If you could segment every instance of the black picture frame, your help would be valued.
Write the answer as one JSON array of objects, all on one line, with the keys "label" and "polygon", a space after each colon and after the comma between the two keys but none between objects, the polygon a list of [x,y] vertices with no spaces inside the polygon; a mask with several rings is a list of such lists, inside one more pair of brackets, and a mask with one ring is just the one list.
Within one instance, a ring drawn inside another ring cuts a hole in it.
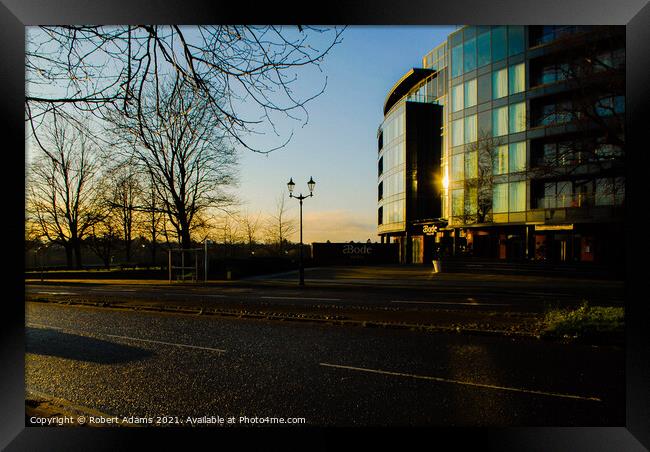
[{"label": "black picture frame", "polygon": [[626,26],[627,87],[626,116],[629,145],[627,155],[628,174],[626,192],[628,207],[624,237],[612,237],[627,248],[626,259],[626,425],[607,427],[551,428],[474,428],[390,429],[374,430],[370,437],[346,440],[345,444],[358,447],[374,444],[399,445],[402,450],[422,443],[432,447],[449,439],[460,449],[470,445],[493,450],[644,450],[650,447],[650,350],[647,323],[647,266],[636,264],[637,256],[646,259],[648,252],[643,232],[646,188],[643,184],[648,151],[644,133],[648,129],[650,48],[650,5],[644,0],[611,1],[607,0],[502,0],[496,3],[473,0],[392,2],[387,0],[355,1],[326,4],[281,5],[274,1],[252,6],[249,2],[228,3],[193,0],[185,2],[117,0],[90,3],[79,0],[48,1],[40,0],[0,0],[0,89],[2,93],[2,141],[4,164],[5,241],[18,248],[4,254],[5,270],[1,356],[3,369],[0,379],[0,447],[10,450],[119,450],[135,447],[135,440],[146,439],[147,448],[186,446],[186,436],[208,439],[209,447],[221,447],[224,441],[236,441],[239,447],[255,443],[265,449],[283,448],[326,449],[341,446],[341,433],[365,433],[364,429],[350,430],[305,428],[300,430],[250,429],[213,430],[52,428],[24,427],[24,274],[23,249],[17,237],[24,231],[24,187],[20,171],[24,166],[24,60],[25,26],[42,24],[117,23],[173,23],[177,24],[234,23],[419,25],[432,24],[617,24]]}]

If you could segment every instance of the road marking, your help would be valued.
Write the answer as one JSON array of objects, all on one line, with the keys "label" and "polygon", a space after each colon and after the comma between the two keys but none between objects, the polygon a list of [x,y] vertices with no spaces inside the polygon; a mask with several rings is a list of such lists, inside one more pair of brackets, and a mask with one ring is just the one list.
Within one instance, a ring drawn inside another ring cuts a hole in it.
[{"label": "road marking", "polygon": [[30,323],[25,325],[27,327],[31,327],[33,326],[41,328],[46,328],[58,330],[62,330],[62,328],[56,327],[49,325],[42,324],[31,322]]},{"label": "road marking", "polygon": [[499,386],[455,380],[438,377],[428,376],[388,371],[379,370],[348,366],[324,363],[319,363],[321,366],[328,367],[345,369],[387,375],[413,378],[448,383],[492,389],[531,394],[581,400],[602,402],[601,398],[593,397],[589,397],[541,391],[510,387]]},{"label": "road marking", "polygon": [[75,293],[71,292],[62,292],[44,291],[37,291],[36,294],[40,294],[57,295],[75,295]]},{"label": "road marking", "polygon": [[164,295],[168,295],[180,296],[199,297],[213,297],[224,298],[228,297],[227,295],[215,294],[197,294],[177,293],[168,293]]},{"label": "road marking", "polygon": [[[161,344],[168,345],[190,348],[206,350],[224,353],[226,352],[226,350],[185,344],[174,343],[147,339],[130,337],[126,336],[115,335],[103,333],[92,333],[80,331],[70,330],[65,330],[73,333],[88,334],[94,334],[123,339]],[[27,326],[34,326],[47,328],[59,330],[64,331],[63,328],[56,327],[48,325],[31,322]]]},{"label": "road marking", "polygon": [[262,296],[261,299],[278,299],[299,300],[303,300],[324,301],[341,301],[341,299],[339,298],[328,298],[306,297],[290,297],[270,296]]},{"label": "road marking", "polygon": [[146,342],[161,344],[168,345],[190,348],[207,350],[212,351],[224,353],[226,352],[226,350],[207,347],[198,346],[185,344],[174,343],[154,340],[146,339],[115,335],[107,334],[103,335],[110,337],[130,340]]},{"label": "road marking", "polygon": [[488,303],[466,302],[445,302],[423,301],[418,301],[396,300],[392,300],[391,303],[396,303],[419,304],[432,304],[453,305],[457,305],[480,306],[511,306],[511,304],[493,303]]}]

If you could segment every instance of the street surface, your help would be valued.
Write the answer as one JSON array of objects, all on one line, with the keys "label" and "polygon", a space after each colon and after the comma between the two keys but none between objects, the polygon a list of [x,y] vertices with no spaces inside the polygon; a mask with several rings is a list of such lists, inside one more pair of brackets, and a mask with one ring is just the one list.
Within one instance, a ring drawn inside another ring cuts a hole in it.
[{"label": "street surface", "polygon": [[[238,425],[258,425],[240,422],[240,417],[304,418],[305,425],[369,426],[373,425],[574,426],[625,425],[624,373],[624,349],[615,347],[555,343],[532,339],[427,333],[404,330],[321,325],[295,322],[231,319],[208,316],[151,313],[37,303],[26,303],[26,390],[63,399],[109,415],[145,417],[173,416],[169,419],[187,426],[187,417],[236,417]],[[48,286],[50,291],[73,292],[75,287]],[[326,297],[315,291],[309,295],[318,298],[341,298],[328,291]],[[176,296],[159,289],[148,288],[157,296]],[[396,299],[391,293],[379,301],[387,305]],[[285,296],[276,291],[271,296],[253,292],[253,297]],[[98,290],[131,290],[118,287],[94,287]],[[44,291],[44,287],[28,285],[28,291]],[[233,295],[208,288],[215,295]]]}]

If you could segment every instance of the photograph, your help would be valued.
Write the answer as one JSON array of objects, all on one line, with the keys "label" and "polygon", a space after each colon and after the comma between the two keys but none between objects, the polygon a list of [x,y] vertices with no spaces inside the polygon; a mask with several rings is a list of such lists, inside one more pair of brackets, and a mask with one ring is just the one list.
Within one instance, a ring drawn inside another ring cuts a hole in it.
[{"label": "photograph", "polygon": [[[189,24],[172,16],[148,24],[81,25],[90,21],[32,20],[23,25],[17,71],[25,87],[22,103],[24,186],[20,199],[25,231],[16,274],[21,275],[20,374],[24,412],[23,431],[7,450],[50,450],[47,445],[22,435],[102,435],[143,429],[223,432],[227,434],[306,433],[313,429],[463,429],[484,435],[501,430],[485,447],[496,450],[546,450],[533,438],[542,430],[553,450],[585,450],[594,442],[609,450],[646,450],[650,446],[635,417],[648,414],[646,388],[635,386],[649,367],[635,358],[640,346],[628,323],[640,300],[631,292],[632,256],[646,255],[630,239],[640,201],[631,188],[629,147],[639,146],[639,129],[629,126],[637,101],[627,90],[642,84],[631,62],[639,51],[625,22],[581,21],[551,25],[532,20],[413,23],[397,19],[395,24],[337,20],[276,25]],[[571,426],[582,439],[552,435]]]}]

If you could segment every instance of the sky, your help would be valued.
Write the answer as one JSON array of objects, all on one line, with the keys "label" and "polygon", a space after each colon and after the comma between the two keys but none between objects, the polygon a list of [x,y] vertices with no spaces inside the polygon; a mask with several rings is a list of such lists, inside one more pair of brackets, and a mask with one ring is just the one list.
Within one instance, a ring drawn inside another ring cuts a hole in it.
[{"label": "sky", "polygon": [[[278,198],[284,196],[289,218],[298,221],[299,205],[297,200],[289,199],[286,184],[292,177],[296,185],[295,194],[308,194],[307,182],[311,176],[316,182],[314,196],[305,200],[303,208],[304,243],[321,242],[377,241],[377,130],[383,119],[383,105],[388,92],[399,78],[414,67],[421,67],[423,56],[442,42],[457,27],[451,26],[350,26],[343,31],[342,40],[325,57],[319,68],[309,67],[296,71],[297,81],[292,85],[297,94],[310,96],[316,93],[327,83],[324,93],[307,103],[308,123],[275,117],[280,136],[264,135],[250,136],[245,141],[259,149],[269,149],[281,144],[293,130],[292,138],[286,147],[267,154],[261,154],[239,148],[239,183],[232,191],[241,203],[240,212],[264,219],[275,212]],[[260,119],[260,108],[253,104],[240,104],[236,111],[249,119]],[[311,43],[321,49],[331,41],[332,34],[315,35]],[[289,240],[298,241],[297,233]],[[187,32],[192,33],[191,27],[185,27]]]},{"label": "sky", "polygon": [[[284,126],[295,129],[293,137],[286,147],[266,155],[245,151],[240,152],[239,185],[236,193],[244,203],[242,209],[254,214],[271,214],[274,210],[279,196],[287,196],[286,184],[291,176],[296,184],[295,193],[308,194],[307,182],[311,176],[316,182],[315,195],[303,202],[303,226],[304,242],[378,241],[377,228],[377,145],[376,132],[383,119],[383,104],[388,91],[401,76],[413,67],[421,67],[423,56],[443,41],[456,28],[448,26],[350,26],[342,33],[343,41],[328,54],[321,66],[323,73],[298,73],[300,89],[312,87],[316,93],[327,75],[327,86],[324,93],[307,104],[310,119],[304,127],[292,120]],[[289,199],[287,203],[290,217],[298,218],[299,206],[297,200]]]}]

